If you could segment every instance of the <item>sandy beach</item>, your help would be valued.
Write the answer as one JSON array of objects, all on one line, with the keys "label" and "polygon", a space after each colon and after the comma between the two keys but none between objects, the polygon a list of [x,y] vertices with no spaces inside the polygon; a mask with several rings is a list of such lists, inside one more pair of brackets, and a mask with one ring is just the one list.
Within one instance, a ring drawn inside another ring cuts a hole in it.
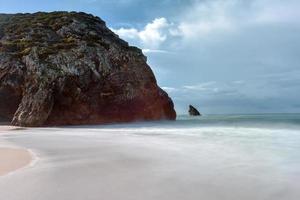
[{"label": "sandy beach", "polygon": [[[54,199],[75,200],[87,199],[92,200],[104,199],[113,200],[123,199],[128,200],[180,200],[184,199],[191,200],[205,199],[210,200],[269,200],[298,200],[300,195],[300,188],[297,181],[300,176],[299,170],[298,147],[299,135],[297,130],[284,131],[285,135],[276,130],[259,130],[254,128],[214,127],[204,127],[189,129],[175,128],[174,124],[162,129],[159,123],[157,127],[137,125],[129,127],[77,127],[55,128],[40,128],[10,131],[1,139],[25,149],[31,149],[39,158],[37,163],[33,166],[0,178],[0,197],[6,200],[50,200]],[[18,152],[28,159],[21,164],[28,162],[29,156],[23,152]],[[6,152],[15,153],[10,150],[5,149]],[[286,134],[292,139],[287,139]]]},{"label": "sandy beach", "polygon": [[18,128],[18,127],[6,125],[0,125],[0,135],[3,134],[7,134],[7,131],[14,130]]},{"label": "sandy beach", "polygon": [[30,163],[32,159],[30,152],[24,149],[5,148],[1,148],[0,146],[0,176],[2,176],[19,169],[29,164],[31,164]]},{"label": "sandy beach", "polygon": [[8,142],[2,138],[1,137],[5,135],[7,135],[11,133],[11,131],[15,131],[23,128],[13,126],[5,125],[1,125],[0,128],[0,176],[6,175],[17,170],[22,168],[28,165],[32,162],[32,157],[31,152],[27,150],[19,147],[13,144]]}]

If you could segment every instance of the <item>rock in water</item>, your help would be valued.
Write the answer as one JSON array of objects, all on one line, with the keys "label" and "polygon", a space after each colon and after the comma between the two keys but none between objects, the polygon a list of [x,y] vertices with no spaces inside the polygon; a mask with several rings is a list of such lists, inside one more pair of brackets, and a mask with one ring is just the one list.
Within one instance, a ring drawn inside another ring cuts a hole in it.
[{"label": "rock in water", "polygon": [[189,105],[189,114],[192,116],[201,116],[200,112],[194,107],[191,105]]},{"label": "rock in water", "polygon": [[158,85],[152,71],[146,62],[146,58],[140,49],[130,46],[107,28],[105,22],[99,18],[84,13],[68,12],[41,13],[31,14],[0,14],[0,113],[1,117],[12,120],[12,125],[26,126],[98,124],[116,122],[126,122],[140,120],[154,120],[167,119],[174,120],[176,116],[172,100],[168,96]]}]

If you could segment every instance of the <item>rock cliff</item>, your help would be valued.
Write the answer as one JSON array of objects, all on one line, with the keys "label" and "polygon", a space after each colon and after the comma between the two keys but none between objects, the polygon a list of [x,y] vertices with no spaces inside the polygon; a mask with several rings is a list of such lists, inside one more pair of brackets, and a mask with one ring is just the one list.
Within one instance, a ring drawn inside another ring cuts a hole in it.
[{"label": "rock cliff", "polygon": [[167,119],[174,120],[176,116],[172,101],[168,96],[157,84],[154,74],[146,62],[146,58],[140,49],[130,46],[107,28],[105,22],[99,18],[85,13],[67,12],[60,12],[44,13],[40,12],[32,14],[0,14],[0,117],[11,120],[13,125],[26,126],[40,126],[94,124],[148,120],[154,120]]}]

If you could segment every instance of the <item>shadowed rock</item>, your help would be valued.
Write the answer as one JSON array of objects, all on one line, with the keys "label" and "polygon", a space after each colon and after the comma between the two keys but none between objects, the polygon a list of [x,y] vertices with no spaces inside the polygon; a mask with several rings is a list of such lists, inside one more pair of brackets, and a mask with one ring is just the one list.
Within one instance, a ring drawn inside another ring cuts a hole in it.
[{"label": "shadowed rock", "polygon": [[96,124],[116,122],[124,122],[146,120],[175,119],[176,115],[172,101],[164,91],[158,87],[154,74],[146,62],[146,58],[140,49],[130,46],[107,28],[104,21],[97,17],[83,13],[67,12],[40,13],[31,14],[18,14],[12,15],[0,14],[0,113],[1,117],[12,120],[12,125],[28,126]]},{"label": "shadowed rock", "polygon": [[192,116],[201,116],[200,112],[194,107],[191,105],[189,105],[189,115]]}]

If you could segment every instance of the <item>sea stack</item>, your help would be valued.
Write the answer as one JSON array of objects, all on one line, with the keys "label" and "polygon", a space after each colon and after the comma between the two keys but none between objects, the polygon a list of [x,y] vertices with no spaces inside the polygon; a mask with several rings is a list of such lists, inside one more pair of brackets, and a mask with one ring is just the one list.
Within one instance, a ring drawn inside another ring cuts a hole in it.
[{"label": "sea stack", "polygon": [[189,115],[192,116],[201,116],[200,112],[194,107],[191,105],[189,105]]},{"label": "sea stack", "polygon": [[46,13],[40,12],[32,14],[0,14],[0,117],[11,120],[13,125],[24,126],[43,126],[97,124],[119,122],[125,122],[147,120],[158,120],[163,119],[174,120],[176,115],[173,104],[167,93],[158,86],[154,74],[146,62],[146,58],[140,49],[131,46],[112,32],[100,18],[85,13],[69,12],[58,12]]}]

